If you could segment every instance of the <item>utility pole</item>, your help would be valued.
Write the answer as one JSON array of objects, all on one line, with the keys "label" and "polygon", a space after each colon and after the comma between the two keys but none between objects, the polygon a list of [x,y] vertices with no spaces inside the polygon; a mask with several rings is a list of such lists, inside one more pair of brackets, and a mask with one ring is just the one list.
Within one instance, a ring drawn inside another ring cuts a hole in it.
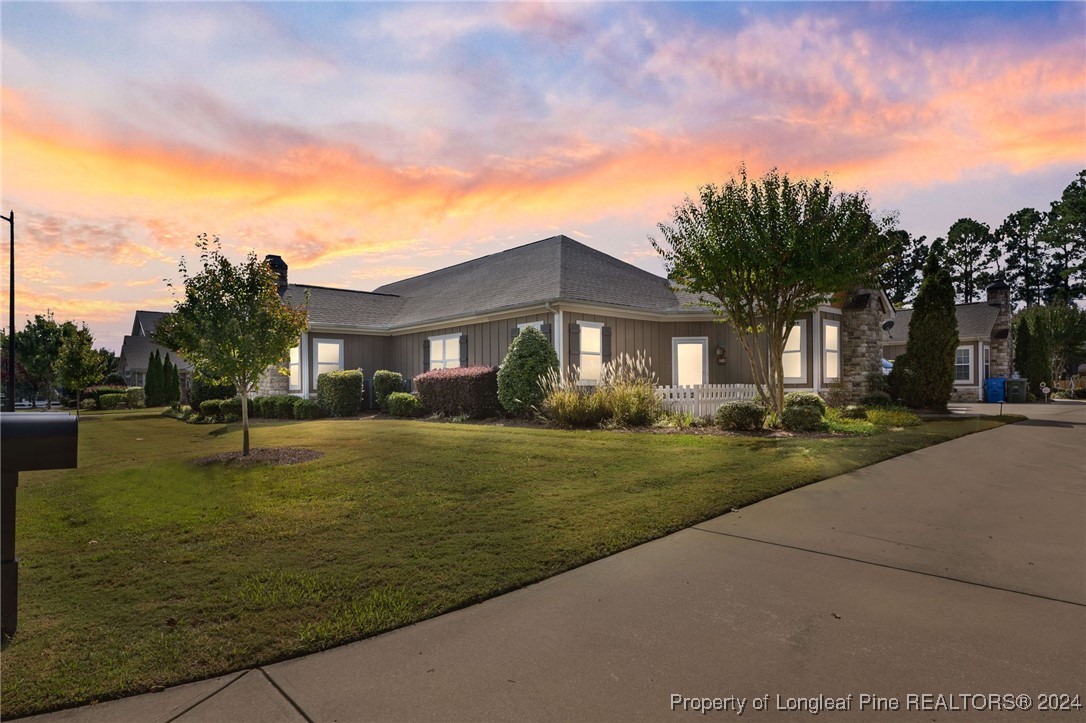
[{"label": "utility pole", "polygon": [[15,244],[15,220],[14,211],[10,210],[9,215],[0,217],[9,223],[10,229],[10,258],[9,269],[10,273],[9,294],[9,323],[7,340],[8,344],[7,357],[7,380],[5,393],[6,397],[3,412],[14,412],[15,396]]}]

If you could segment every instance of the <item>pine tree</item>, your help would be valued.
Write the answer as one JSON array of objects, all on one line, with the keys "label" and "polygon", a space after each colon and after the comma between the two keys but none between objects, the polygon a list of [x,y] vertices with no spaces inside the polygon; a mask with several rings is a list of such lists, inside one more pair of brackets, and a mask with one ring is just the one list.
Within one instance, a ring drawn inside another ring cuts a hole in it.
[{"label": "pine tree", "polygon": [[1044,226],[1044,215],[1032,208],[1023,208],[1007,217],[995,234],[1006,254],[1006,280],[1015,294],[1015,301],[1020,301],[1030,306],[1041,302],[1045,281],[1046,270],[1049,262],[1047,249],[1041,237]]},{"label": "pine tree", "polygon": [[998,254],[992,233],[987,225],[969,218],[962,218],[955,222],[949,230],[946,241],[947,265],[949,269],[953,284],[964,302],[969,304],[980,297],[980,291],[991,279],[991,268],[998,258]]},{"label": "pine tree", "polygon": [[958,331],[955,309],[954,291],[949,272],[941,264],[942,245],[936,242],[932,247],[924,268],[923,280],[913,308],[905,354],[895,362],[890,383],[902,402],[913,408],[942,410],[946,408],[953,390],[955,353],[958,343]]}]

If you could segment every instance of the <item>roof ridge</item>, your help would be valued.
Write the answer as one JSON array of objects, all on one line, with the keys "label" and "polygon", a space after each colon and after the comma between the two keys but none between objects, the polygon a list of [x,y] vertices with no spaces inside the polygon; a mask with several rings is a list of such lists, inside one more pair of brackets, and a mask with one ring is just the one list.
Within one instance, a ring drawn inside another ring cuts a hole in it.
[{"label": "roof ridge", "polygon": [[377,288],[381,288],[411,281],[454,269],[467,265],[483,261],[483,260],[520,250],[525,248],[564,237],[560,234],[555,236],[549,237],[498,251],[485,255],[466,260],[452,265],[439,268],[382,285]]},{"label": "roof ridge", "polygon": [[380,296],[384,296],[392,298],[401,298],[400,295],[381,292],[357,290],[358,289],[349,289],[311,284],[304,284],[292,283],[288,285],[298,288],[312,288],[361,294]]}]

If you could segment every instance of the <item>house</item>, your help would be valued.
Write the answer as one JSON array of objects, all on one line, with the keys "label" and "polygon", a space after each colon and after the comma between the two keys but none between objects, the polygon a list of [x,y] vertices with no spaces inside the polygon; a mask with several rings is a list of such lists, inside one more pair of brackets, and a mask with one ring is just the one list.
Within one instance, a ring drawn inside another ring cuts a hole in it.
[{"label": "house", "polygon": [[[1000,280],[986,287],[986,301],[960,304],[955,307],[959,339],[955,354],[955,382],[952,397],[953,401],[970,401],[983,400],[984,379],[1010,376],[1012,352],[1010,331],[1012,316],[1009,285]],[[887,332],[883,345],[885,357],[892,360],[905,352],[912,309],[898,311],[894,327]]]},{"label": "house", "polygon": [[169,353],[171,361],[178,367],[183,399],[187,397],[193,366],[181,356],[153,342],[153,334],[158,323],[167,313],[163,312],[136,310],[131,336],[124,337],[118,361],[118,370],[124,377],[129,386],[144,386],[150,356],[157,350],[163,359]]},{"label": "house", "polygon": [[[554,345],[563,369],[579,368],[582,383],[597,380],[601,366],[619,355],[647,354],[660,385],[752,384],[751,367],[731,327],[720,322],[690,294],[672,289],[669,281],[560,235],[385,285],[370,292],[289,283],[287,263],[278,255],[265,258],[277,275],[281,297],[297,305],[308,299],[309,326],[283,364],[289,374],[266,374],[259,393],[315,394],[317,376],[331,370],[362,368],[368,382],[379,368],[399,371],[407,380],[426,370],[472,365],[499,365],[512,339],[526,326],[536,326]],[[797,318],[783,355],[786,389],[821,391],[840,378],[857,397],[865,390],[867,375],[880,368],[882,325],[895,311],[880,291],[862,291],[823,305]]]}]

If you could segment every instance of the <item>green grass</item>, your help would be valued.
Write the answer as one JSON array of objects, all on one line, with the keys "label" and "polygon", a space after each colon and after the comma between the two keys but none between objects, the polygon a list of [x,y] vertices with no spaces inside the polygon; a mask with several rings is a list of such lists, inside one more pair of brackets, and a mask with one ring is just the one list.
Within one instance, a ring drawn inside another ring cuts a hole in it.
[{"label": "green grass", "polygon": [[253,446],[303,446],[325,452],[320,460],[289,467],[196,467],[192,459],[241,447],[239,425],[189,426],[153,412],[85,414],[80,425],[80,465],[77,470],[23,473],[19,488],[17,550],[21,560],[19,633],[2,651],[2,714],[11,717],[120,696],[276,661],[371,635],[496,595],[792,488],[1000,423],[992,420],[942,421],[872,436],[773,439],[439,424],[415,421],[337,420],[256,423],[252,431]]}]

